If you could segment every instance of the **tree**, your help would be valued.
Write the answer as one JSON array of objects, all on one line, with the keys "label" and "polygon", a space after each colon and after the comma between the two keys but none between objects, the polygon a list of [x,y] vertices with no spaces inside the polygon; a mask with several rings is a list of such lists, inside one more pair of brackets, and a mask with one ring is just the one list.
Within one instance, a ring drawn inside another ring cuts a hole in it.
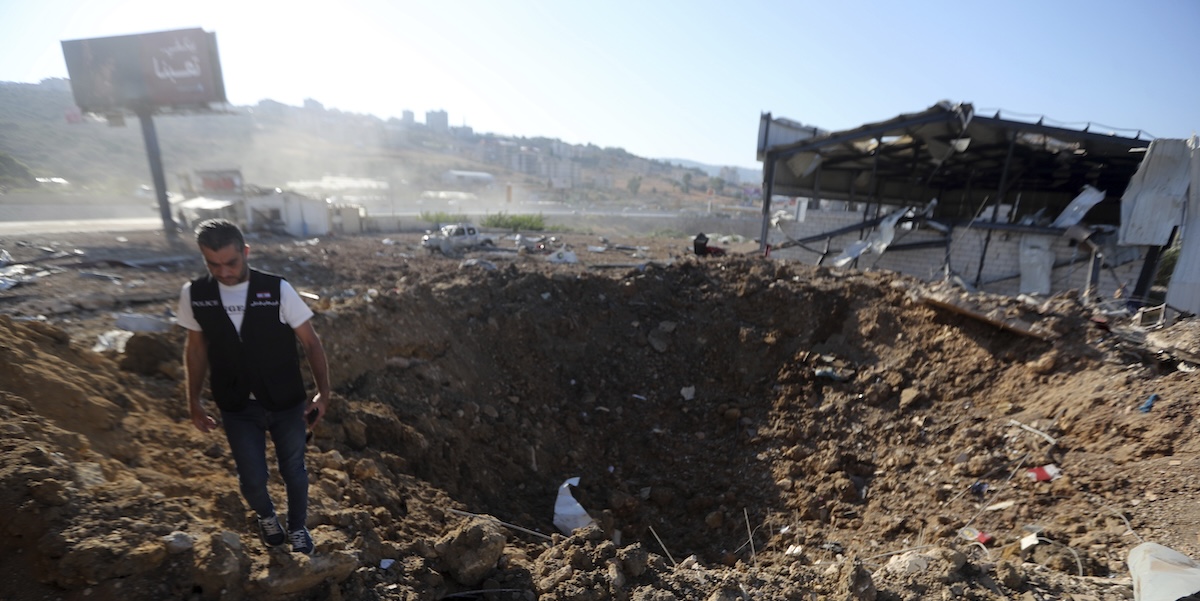
[{"label": "tree", "polygon": [[709,182],[709,187],[713,190],[715,194],[722,195],[724,189],[726,184],[725,180],[719,177],[710,177]]},{"label": "tree", "polygon": [[690,193],[692,180],[692,175],[689,171],[689,173],[684,173],[683,176],[682,190],[685,194]]},{"label": "tree", "polygon": [[642,176],[636,176],[630,178],[627,183],[627,188],[632,195],[637,196],[642,182]]}]

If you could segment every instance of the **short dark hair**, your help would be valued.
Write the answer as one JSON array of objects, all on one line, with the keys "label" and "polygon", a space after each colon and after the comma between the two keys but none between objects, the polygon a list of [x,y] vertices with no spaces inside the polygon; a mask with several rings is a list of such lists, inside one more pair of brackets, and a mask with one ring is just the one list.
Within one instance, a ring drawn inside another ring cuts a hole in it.
[{"label": "short dark hair", "polygon": [[234,223],[226,219],[217,218],[203,221],[195,229],[197,245],[213,250],[219,250],[233,243],[239,252],[245,245],[244,237],[239,227]]}]

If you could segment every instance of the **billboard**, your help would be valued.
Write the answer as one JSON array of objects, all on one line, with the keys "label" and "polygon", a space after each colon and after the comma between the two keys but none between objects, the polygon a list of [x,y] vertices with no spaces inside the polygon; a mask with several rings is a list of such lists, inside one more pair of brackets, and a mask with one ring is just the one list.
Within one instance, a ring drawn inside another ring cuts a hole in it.
[{"label": "billboard", "polygon": [[200,190],[202,194],[215,195],[241,195],[243,191],[243,181],[241,172],[237,169],[226,169],[222,170],[199,170],[195,172],[200,182]]},{"label": "billboard", "polygon": [[114,113],[122,110],[206,107],[208,103],[226,103],[226,97],[217,49],[215,33],[196,28],[102,38],[62,41],[62,47],[76,104],[85,112]]}]

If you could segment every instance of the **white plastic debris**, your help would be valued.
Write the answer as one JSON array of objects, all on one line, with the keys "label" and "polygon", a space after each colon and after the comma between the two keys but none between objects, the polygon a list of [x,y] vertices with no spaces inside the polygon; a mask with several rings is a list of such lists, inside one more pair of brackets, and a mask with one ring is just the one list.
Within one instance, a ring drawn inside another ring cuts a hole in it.
[{"label": "white plastic debris", "polygon": [[114,351],[118,353],[124,353],[126,342],[133,336],[133,332],[126,330],[110,330],[98,336],[98,340],[91,350],[95,352]]},{"label": "white plastic debris", "polygon": [[1135,601],[1173,601],[1200,592],[1200,564],[1189,557],[1175,550],[1157,543],[1145,542],[1130,550],[1127,561],[1133,583]]},{"label": "white plastic debris", "polygon": [[553,263],[569,263],[571,264],[578,263],[578,259],[575,252],[568,250],[565,247],[550,254],[546,261]]},{"label": "white plastic debris", "polygon": [[571,493],[570,486],[578,486],[580,477],[573,477],[565,481],[560,486],[555,504],[553,524],[563,533],[569,535],[576,529],[585,527],[595,522]]},{"label": "white plastic debris", "polygon": [[1009,500],[993,504],[985,507],[985,511],[998,511],[1006,509],[1012,507],[1016,504],[1015,501]]},{"label": "white plastic debris", "polygon": [[929,558],[915,551],[910,551],[891,558],[885,567],[890,572],[902,575],[910,575],[925,572],[929,566]]},{"label": "white plastic debris", "polygon": [[31,282],[42,275],[40,272],[36,274],[27,274],[27,265],[16,264],[0,268],[0,291],[9,289],[23,283]]}]

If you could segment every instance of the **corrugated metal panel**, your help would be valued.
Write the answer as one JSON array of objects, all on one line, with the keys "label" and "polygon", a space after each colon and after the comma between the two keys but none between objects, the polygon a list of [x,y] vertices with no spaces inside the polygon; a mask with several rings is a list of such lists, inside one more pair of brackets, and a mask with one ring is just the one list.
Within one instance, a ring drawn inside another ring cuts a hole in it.
[{"label": "corrugated metal panel", "polygon": [[1191,153],[1188,142],[1181,139],[1158,139],[1151,143],[1145,157],[1131,180],[1122,198],[1119,243],[1123,245],[1144,245],[1161,246],[1167,244],[1172,230],[1181,223],[1189,179],[1189,165]]},{"label": "corrugated metal panel", "polygon": [[760,161],[764,160],[765,152],[771,148],[790,144],[828,134],[829,132],[814,126],[808,126],[786,118],[772,118],[770,113],[763,113],[760,117],[760,123],[758,137],[757,159]]},{"label": "corrugated metal panel", "polygon": [[1090,209],[1105,198],[1105,192],[1086,184],[1085,188],[1052,223],[1051,227],[1066,228],[1078,224]]},{"label": "corrugated metal panel", "polygon": [[1190,142],[1190,191],[1188,198],[1185,221],[1181,233],[1181,250],[1167,291],[1166,302],[1173,307],[1200,315],[1200,138],[1193,136]]}]

